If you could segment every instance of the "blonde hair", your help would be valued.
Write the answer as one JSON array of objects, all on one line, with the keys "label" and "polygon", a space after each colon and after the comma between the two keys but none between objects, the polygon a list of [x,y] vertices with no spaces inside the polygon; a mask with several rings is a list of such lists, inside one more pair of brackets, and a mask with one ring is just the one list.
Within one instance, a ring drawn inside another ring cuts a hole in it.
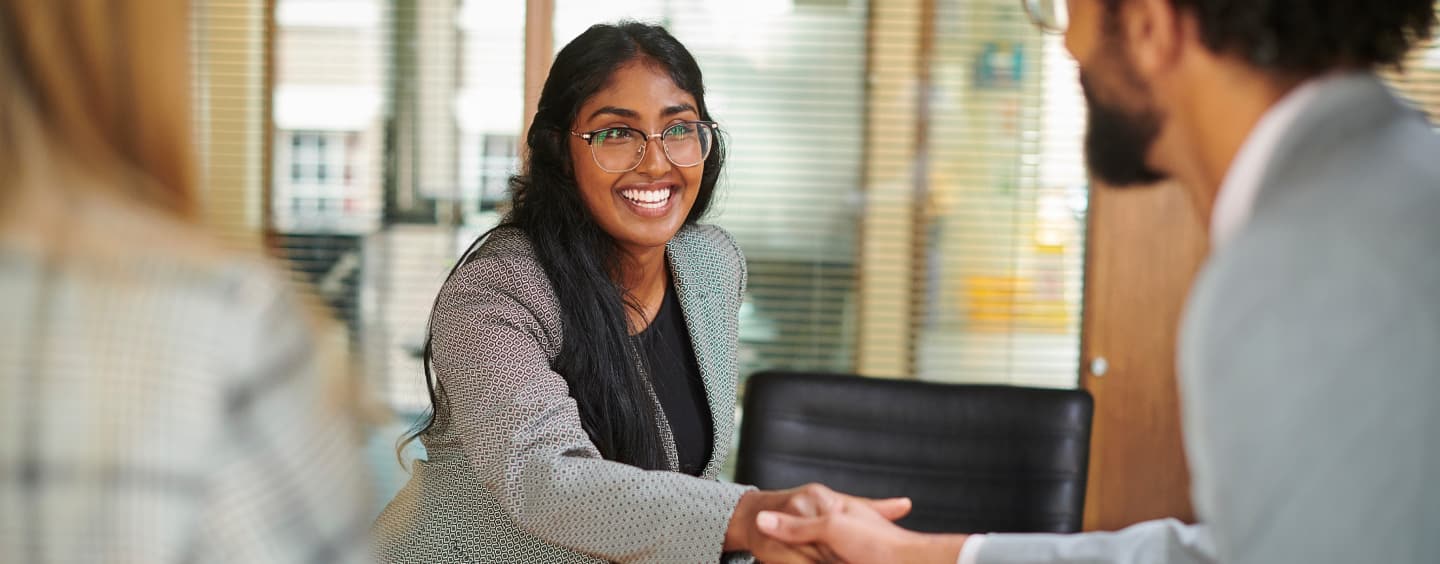
[{"label": "blonde hair", "polygon": [[105,190],[184,220],[193,220],[196,212],[195,170],[188,56],[189,52],[189,0],[0,0],[0,200],[12,198],[36,167],[73,167],[103,181],[42,188],[48,190]]}]

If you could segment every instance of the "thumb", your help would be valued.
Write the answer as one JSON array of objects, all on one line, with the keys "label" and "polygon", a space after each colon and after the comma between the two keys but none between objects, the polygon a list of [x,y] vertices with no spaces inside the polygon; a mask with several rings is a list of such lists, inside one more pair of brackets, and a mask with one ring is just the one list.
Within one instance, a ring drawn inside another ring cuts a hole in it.
[{"label": "thumb", "polygon": [[866,500],[868,507],[880,515],[888,520],[893,521],[900,519],[909,514],[912,508],[912,501],[906,497],[895,498],[872,500]]},{"label": "thumb", "polygon": [[798,517],[784,513],[769,511],[762,511],[757,514],[756,525],[761,532],[777,540],[794,545],[814,543],[821,538],[821,527],[820,518],[812,518]]}]

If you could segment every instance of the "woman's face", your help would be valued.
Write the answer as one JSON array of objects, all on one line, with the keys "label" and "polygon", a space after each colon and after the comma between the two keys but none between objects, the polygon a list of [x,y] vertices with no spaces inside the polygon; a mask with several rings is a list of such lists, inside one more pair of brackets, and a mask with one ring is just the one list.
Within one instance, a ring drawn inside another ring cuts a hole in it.
[{"label": "woman's face", "polygon": [[[668,159],[658,137],[648,139],[640,165],[627,172],[609,172],[597,163],[586,140],[572,134],[570,147],[576,182],[586,206],[601,228],[614,238],[622,251],[632,254],[664,246],[682,226],[696,199],[705,165],[678,168]],[[664,70],[649,62],[634,61],[619,68],[612,76],[608,85],[581,105],[572,132],[585,133],[612,127],[630,127],[647,134],[661,133],[679,122],[700,120],[695,97],[677,86]]]}]

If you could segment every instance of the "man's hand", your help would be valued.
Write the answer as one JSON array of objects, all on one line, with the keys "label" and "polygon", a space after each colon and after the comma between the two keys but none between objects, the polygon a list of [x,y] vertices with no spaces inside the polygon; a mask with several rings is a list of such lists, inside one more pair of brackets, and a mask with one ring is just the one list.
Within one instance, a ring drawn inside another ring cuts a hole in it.
[{"label": "man's hand", "polygon": [[907,530],[890,523],[893,519],[876,511],[870,504],[856,502],[856,498],[830,498],[829,504],[822,507],[818,515],[800,516],[770,511],[761,511],[756,518],[757,527],[766,535],[791,545],[819,545],[822,554],[851,564],[886,563],[892,562],[949,564],[956,563],[966,535],[928,535]]},{"label": "man's hand", "polygon": [[737,505],[726,532],[724,551],[748,550],[759,560],[768,564],[803,564],[833,561],[832,557],[809,543],[786,543],[765,534],[756,528],[757,516],[762,512],[812,518],[820,516],[824,507],[837,507],[841,504],[863,507],[878,519],[898,519],[909,513],[910,501],[904,498],[881,500],[873,500],[845,495],[818,484],[809,484],[801,487],[780,491],[752,491],[745,494]]}]

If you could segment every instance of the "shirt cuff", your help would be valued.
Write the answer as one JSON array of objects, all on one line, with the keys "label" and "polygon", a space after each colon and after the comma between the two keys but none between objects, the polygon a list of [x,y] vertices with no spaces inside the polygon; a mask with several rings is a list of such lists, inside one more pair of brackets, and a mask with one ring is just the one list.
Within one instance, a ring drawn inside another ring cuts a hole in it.
[{"label": "shirt cuff", "polygon": [[983,534],[977,534],[968,536],[963,545],[958,557],[957,564],[977,564],[980,548],[986,538]]}]

